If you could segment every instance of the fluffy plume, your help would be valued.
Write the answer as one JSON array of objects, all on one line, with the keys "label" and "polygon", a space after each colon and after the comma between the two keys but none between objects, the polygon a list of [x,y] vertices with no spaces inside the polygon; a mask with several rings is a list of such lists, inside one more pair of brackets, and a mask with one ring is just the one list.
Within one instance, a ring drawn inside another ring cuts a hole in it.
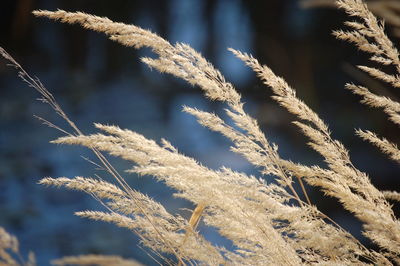
[{"label": "fluffy plume", "polygon": [[68,265],[82,265],[104,266],[112,265],[119,266],[141,266],[142,264],[136,261],[132,260],[127,260],[117,256],[92,255],[82,255],[80,256],[72,256],[64,257],[60,259],[54,260],[52,262],[53,265],[61,266]]},{"label": "fluffy plume", "polygon": [[20,265],[25,266],[36,266],[35,258],[34,254],[30,252],[27,261],[25,261],[20,253],[19,247],[19,243],[16,237],[8,233],[4,228],[0,227],[0,265],[5,266],[16,266]]}]

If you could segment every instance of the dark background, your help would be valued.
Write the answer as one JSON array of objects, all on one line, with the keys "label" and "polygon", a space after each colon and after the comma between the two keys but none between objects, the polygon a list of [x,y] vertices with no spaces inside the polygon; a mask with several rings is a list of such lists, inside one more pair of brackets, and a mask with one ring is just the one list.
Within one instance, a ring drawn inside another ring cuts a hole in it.
[{"label": "dark background", "polygon": [[[294,118],[270,99],[271,91],[260,83],[252,72],[248,69],[225,48],[230,47],[250,53],[287,80],[297,91],[298,95],[330,125],[333,136],[343,142],[349,150],[355,165],[369,174],[373,183],[380,189],[399,190],[398,166],[354,135],[354,128],[368,129],[399,143],[398,131],[380,111],[370,109],[360,104],[357,97],[344,89],[344,83],[351,82],[371,86],[380,93],[396,97],[397,93],[381,84],[373,81],[352,66],[366,62],[366,56],[349,45],[333,38],[330,31],[340,28],[346,17],[343,12],[331,9],[302,10],[296,0],[247,1],[233,0],[112,1],[104,0],[73,1],[69,0],[3,0],[0,12],[0,44],[30,73],[38,77],[52,93],[70,116],[85,133],[94,132],[93,122],[113,124],[139,132],[149,138],[159,140],[162,136],[169,140],[182,152],[213,168],[223,165],[252,174],[258,174],[245,160],[229,151],[229,141],[199,126],[191,116],[181,112],[182,104],[220,113],[225,106],[204,99],[199,88],[193,87],[173,77],[149,70],[138,58],[151,52],[123,47],[107,39],[104,35],[85,30],[77,25],[66,25],[41,18],[34,18],[30,11],[38,9],[81,11],[107,17],[115,21],[134,24],[149,29],[172,42],[185,42],[198,50],[219,69],[233,83],[243,96],[246,110],[257,119],[269,139],[279,145],[282,157],[306,164],[323,164],[320,156],[306,146],[306,140],[291,123]],[[80,156],[95,158],[83,148],[54,145],[48,142],[60,136],[60,132],[42,125],[32,115],[38,115],[64,127],[64,123],[46,106],[35,100],[39,95],[16,77],[16,72],[0,59],[0,225],[18,237],[23,254],[30,250],[36,254],[39,265],[46,265],[50,260],[64,256],[94,253],[120,255],[133,258],[147,264],[153,263],[137,245],[137,238],[127,231],[105,223],[85,220],[74,216],[72,212],[89,209],[101,209],[98,203],[87,195],[62,189],[46,188],[36,183],[45,176],[57,177],[92,176],[96,173],[107,179],[107,175],[99,171]],[[125,176],[132,186],[165,203],[168,209],[187,215],[181,208],[193,208],[190,204],[171,197],[172,191],[147,177]],[[336,200],[324,198],[311,188],[307,188],[314,203],[345,228],[360,238],[360,224],[337,204]],[[201,226],[202,233],[213,242],[231,247],[211,230]],[[130,167],[129,163],[110,158],[120,172]],[[371,244],[363,238],[365,245]]]}]

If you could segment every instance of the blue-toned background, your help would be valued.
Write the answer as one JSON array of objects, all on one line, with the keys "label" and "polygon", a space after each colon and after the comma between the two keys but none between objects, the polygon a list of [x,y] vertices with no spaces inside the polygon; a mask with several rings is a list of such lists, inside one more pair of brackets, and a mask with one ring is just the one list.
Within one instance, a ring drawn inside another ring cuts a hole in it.
[{"label": "blue-toned background", "polygon": [[[104,35],[85,30],[78,26],[65,25],[42,18],[34,18],[30,12],[35,9],[82,11],[150,29],[172,42],[185,42],[198,50],[218,68],[241,92],[248,112],[258,119],[268,138],[279,145],[282,157],[306,164],[322,164],[321,157],[306,147],[306,140],[290,122],[295,119],[270,99],[271,92],[257,80],[252,72],[225,49],[230,47],[251,53],[285,79],[298,91],[298,95],[317,112],[331,127],[334,137],[342,141],[349,149],[355,165],[370,174],[373,183],[382,189],[399,190],[398,167],[374,149],[354,136],[354,128],[371,129],[399,144],[398,129],[390,123],[380,111],[372,110],[358,103],[358,99],[342,87],[349,81],[373,86],[386,95],[396,96],[396,92],[388,90],[381,84],[373,82],[351,66],[365,62],[365,56],[349,45],[336,40],[330,34],[332,30],[339,28],[346,17],[337,10],[302,10],[296,0],[247,1],[233,0],[175,0],[167,1],[145,0],[128,1],[86,0],[82,1],[60,0],[3,0],[0,12],[0,44],[22,64],[28,72],[38,77],[52,93],[70,116],[85,133],[94,132],[93,122],[113,124],[139,132],[149,138],[158,140],[163,137],[169,140],[182,152],[215,169],[222,165],[253,174],[258,174],[245,160],[229,151],[229,141],[199,126],[191,116],[181,112],[183,104],[201,109],[221,113],[225,105],[204,100],[200,90],[170,76],[149,70],[138,58],[151,53],[146,49],[138,51],[121,46],[107,39]],[[95,158],[86,149],[49,144],[49,141],[61,136],[60,132],[42,125],[32,115],[38,115],[62,126],[66,126],[47,106],[35,100],[39,95],[16,77],[16,72],[0,59],[0,225],[18,237],[24,255],[30,250],[36,254],[39,265],[47,265],[50,260],[64,256],[93,253],[116,254],[134,258],[146,264],[154,263],[137,245],[137,238],[127,231],[106,223],[84,220],[73,215],[76,210],[101,209],[96,201],[86,194],[40,186],[36,184],[44,176],[59,177],[92,176],[96,173],[107,179],[106,174],[97,170],[80,156]],[[189,203],[171,198],[172,191],[149,178],[125,175],[132,186],[165,203],[168,209],[188,215],[182,208],[193,208]],[[359,236],[359,224],[333,200],[325,198],[308,187],[313,202],[347,229]],[[200,230],[213,242],[230,247],[212,231],[200,226]],[[121,172],[130,167],[129,163],[114,159],[110,159]]]}]

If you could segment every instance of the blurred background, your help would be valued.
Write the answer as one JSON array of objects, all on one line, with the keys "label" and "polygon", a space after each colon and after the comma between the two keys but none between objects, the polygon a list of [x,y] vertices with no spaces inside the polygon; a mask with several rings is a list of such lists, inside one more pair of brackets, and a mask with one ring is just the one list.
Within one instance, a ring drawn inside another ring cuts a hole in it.
[{"label": "blurred background", "polygon": [[[399,93],[371,79],[356,69],[354,65],[366,63],[366,56],[349,45],[335,39],[331,34],[332,30],[341,28],[346,16],[340,11],[330,8],[302,8],[298,0],[245,1],[241,0],[175,0],[167,1],[145,0],[82,0],[3,0],[0,12],[0,44],[31,74],[38,77],[56,98],[67,113],[85,133],[95,132],[93,122],[113,124],[136,131],[152,139],[166,138],[183,153],[193,157],[213,170],[223,165],[235,170],[258,175],[257,171],[242,158],[229,151],[230,142],[198,125],[193,117],[181,112],[183,104],[222,114],[225,105],[209,101],[202,96],[200,89],[170,76],[153,71],[140,62],[139,57],[152,54],[147,49],[137,50],[124,47],[109,40],[102,34],[92,32],[75,25],[66,25],[41,18],[34,18],[30,11],[37,9],[81,11],[150,29],[172,42],[186,42],[199,51],[210,61],[233,83],[243,96],[246,110],[258,120],[268,138],[279,145],[282,157],[299,163],[324,165],[320,156],[306,146],[307,141],[291,123],[294,118],[270,99],[271,92],[238,60],[226,48],[231,47],[251,54],[270,67],[296,89],[299,96],[330,125],[333,137],[342,141],[349,150],[355,165],[369,174],[372,181],[380,190],[400,190],[397,166],[368,144],[363,142],[354,135],[355,128],[372,130],[399,144],[398,129],[388,121],[383,113],[361,105],[358,98],[344,89],[344,83],[351,82],[369,86],[378,93],[399,99]],[[83,157],[94,159],[93,155],[84,148],[54,145],[48,142],[63,134],[42,124],[32,115],[38,115],[62,127],[67,126],[49,107],[35,100],[39,95],[20,80],[13,69],[0,58],[0,225],[18,237],[23,255],[32,250],[37,257],[38,265],[48,265],[50,260],[64,256],[93,253],[122,255],[150,265],[155,263],[137,245],[139,240],[132,234],[113,225],[81,219],[72,215],[76,210],[101,209],[98,202],[86,194],[41,186],[36,183],[43,177],[100,176],[108,180],[107,174],[98,170]],[[126,178],[133,187],[164,203],[170,211],[189,216],[185,208],[194,208],[188,203],[171,197],[173,191],[147,177],[140,177],[126,174]],[[360,224],[333,199],[321,198],[322,194],[307,187],[312,202],[327,214],[369,246],[369,242],[360,236]],[[200,229],[209,241],[232,248],[211,229],[200,225]],[[122,172],[130,167],[129,163],[111,158],[112,164]],[[395,28],[389,24],[388,31],[397,44]]]}]

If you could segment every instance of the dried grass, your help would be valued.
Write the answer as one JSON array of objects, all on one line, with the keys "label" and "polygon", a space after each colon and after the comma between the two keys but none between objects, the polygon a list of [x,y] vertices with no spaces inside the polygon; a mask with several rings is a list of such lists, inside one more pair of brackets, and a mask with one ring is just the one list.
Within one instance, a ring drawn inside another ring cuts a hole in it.
[{"label": "dried grass", "polygon": [[[357,169],[352,163],[348,152],[342,143],[333,139],[326,123],[297,96],[295,90],[269,68],[250,55],[231,49],[232,53],[250,67],[273,93],[273,99],[298,118],[294,123],[309,140],[309,146],[324,157],[327,167],[302,165],[281,158],[277,146],[266,138],[255,120],[245,112],[240,95],[216,68],[188,45],[180,43],[174,45],[151,32],[135,26],[112,22],[108,19],[82,13],[59,11],[35,11],[34,15],[72,24],[80,24],[85,28],[105,33],[110,39],[132,48],[150,47],[158,58],[142,58],[143,62],[153,69],[173,75],[201,88],[207,98],[227,104],[226,115],[234,122],[234,126],[215,114],[184,106],[184,111],[196,117],[200,124],[223,135],[232,141],[232,151],[240,154],[260,171],[260,178],[224,168],[213,170],[182,154],[166,140],[161,140],[160,144],[133,131],[121,129],[117,126],[95,125],[101,132],[85,136],[66,115],[40,82],[30,77],[14,59],[1,48],[0,53],[18,69],[21,77],[40,92],[46,102],[71,125],[72,132],[61,130],[67,134],[52,143],[81,145],[92,149],[106,169],[117,181],[115,185],[102,180],[85,177],[65,178],[43,178],[40,184],[58,186],[85,192],[100,200],[107,210],[103,212],[87,210],[75,213],[80,217],[108,222],[128,229],[140,236],[143,245],[152,250],[161,264],[193,264],[216,265],[223,264],[256,265],[299,265],[308,264],[331,265],[369,264],[378,265],[392,265],[400,262],[400,224],[387,200],[399,201],[399,192],[379,191],[371,182],[367,174]],[[392,67],[395,74],[390,74],[379,68],[358,66],[372,77],[387,83],[396,89],[400,87],[400,64],[399,53],[384,31],[384,27],[361,0],[338,0],[337,5],[357,20],[345,23],[351,29],[335,31],[334,36],[353,44],[370,55],[374,63]],[[122,177],[100,152],[105,152],[132,162],[130,171],[144,176],[152,176],[175,190],[175,196],[188,200],[197,206],[190,220],[168,212],[161,204],[128,186]],[[304,201],[292,185],[297,180],[319,188],[327,195],[335,198],[363,224],[363,234],[378,246],[380,250],[370,250],[311,204],[308,198]],[[381,108],[392,122],[400,124],[400,104],[388,98],[376,95],[364,87],[348,83],[347,88],[362,98],[362,102],[372,107]],[[88,255],[57,260],[53,264],[139,265],[121,258]],[[399,162],[400,152],[395,144],[369,131],[357,130],[357,135],[373,144],[393,160]],[[233,242],[233,249],[227,250],[206,240],[195,228],[200,219],[208,226],[216,228],[221,235]],[[17,264],[6,250],[17,251],[16,240],[0,230],[0,257],[6,266]],[[276,177],[277,183],[266,183],[262,178],[263,174]],[[167,260],[166,254],[175,256],[175,261]],[[46,124],[61,129],[44,120]]]}]

